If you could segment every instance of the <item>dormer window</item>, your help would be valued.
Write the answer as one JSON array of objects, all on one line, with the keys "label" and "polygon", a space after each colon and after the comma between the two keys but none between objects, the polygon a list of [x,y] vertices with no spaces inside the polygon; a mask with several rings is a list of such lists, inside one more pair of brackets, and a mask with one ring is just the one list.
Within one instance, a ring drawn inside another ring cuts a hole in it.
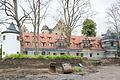
[{"label": "dormer window", "polygon": [[4,34],[3,39],[4,41],[6,37],[6,36]]},{"label": "dormer window", "polygon": [[62,42],[60,43],[59,44],[60,47],[64,47],[66,45]]},{"label": "dormer window", "polygon": [[49,43],[49,46],[53,46],[53,43]]},{"label": "dormer window", "polygon": [[42,42],[42,43],[43,48],[46,44],[45,42]]},{"label": "dormer window", "polygon": [[26,42],[26,46],[30,46],[30,42]]},{"label": "dormer window", "polygon": [[25,35],[25,38],[28,39],[29,39],[29,35]]},{"label": "dormer window", "polygon": [[72,40],[75,40],[75,38],[72,38]]},{"label": "dormer window", "polygon": [[51,40],[51,37],[48,37],[49,40]]},{"label": "dormer window", "polygon": [[43,41],[45,39],[42,35],[41,37]]}]

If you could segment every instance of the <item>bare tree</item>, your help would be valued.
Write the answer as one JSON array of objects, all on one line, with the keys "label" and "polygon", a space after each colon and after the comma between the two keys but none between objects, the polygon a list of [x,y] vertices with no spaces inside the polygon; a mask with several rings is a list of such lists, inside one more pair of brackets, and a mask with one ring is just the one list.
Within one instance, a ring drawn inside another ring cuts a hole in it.
[{"label": "bare tree", "polygon": [[11,18],[8,19],[11,19],[15,21],[17,26],[20,33],[20,40],[21,50],[21,54],[23,50],[22,51],[23,44],[22,33],[22,29],[21,28],[27,16],[25,13],[21,18],[18,14],[18,5],[17,0],[1,0],[0,3],[1,7],[0,5],[2,11],[3,10],[4,10],[6,15]]},{"label": "bare tree", "polygon": [[107,23],[112,26],[113,29],[114,27],[114,30],[117,36],[117,44],[118,42],[117,47],[117,54],[119,50],[119,42],[120,28],[120,1],[119,1],[115,4],[111,4],[113,5],[109,8],[108,8],[107,12],[106,12],[108,16],[107,19]]},{"label": "bare tree", "polygon": [[61,10],[60,12],[62,15],[66,25],[65,32],[66,37],[67,35],[67,46],[69,49],[70,45],[70,41],[71,33],[76,27],[81,26],[83,20],[89,16],[88,13],[89,11],[90,13],[90,1],[88,0],[60,0],[59,2],[62,8],[62,12]]},{"label": "bare tree", "polygon": [[45,17],[47,9],[49,5],[48,5],[51,0],[27,0],[29,3],[29,9],[31,10],[31,14],[29,14],[29,18],[33,26],[34,30],[34,42],[35,54],[38,54],[39,52],[38,48],[39,50],[39,32],[40,26],[42,22],[42,21]]}]

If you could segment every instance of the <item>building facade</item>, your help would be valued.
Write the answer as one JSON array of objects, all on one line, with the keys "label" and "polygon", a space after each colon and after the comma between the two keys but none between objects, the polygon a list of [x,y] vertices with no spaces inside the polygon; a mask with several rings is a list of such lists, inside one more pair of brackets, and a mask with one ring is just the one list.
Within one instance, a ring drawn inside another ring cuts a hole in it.
[{"label": "building facade", "polygon": [[1,33],[2,43],[2,58],[8,55],[15,54],[21,53],[20,52],[20,47],[19,34],[20,32],[16,30],[15,26],[12,22],[9,27],[8,27],[6,31],[4,31]]},{"label": "building facade", "polygon": [[117,53],[118,49],[118,44],[119,46],[118,41],[119,41],[117,35],[116,34],[112,32],[108,29],[106,34],[103,34],[103,36],[101,40],[102,47],[105,51],[105,56],[108,57],[115,57]]},{"label": "building facade", "polygon": [[[70,45],[70,46],[68,49],[66,45],[67,44],[66,37],[64,34],[44,34],[46,33],[42,34],[43,33],[39,34],[39,51],[40,55],[69,55],[67,54],[74,56],[78,56],[90,58],[103,58],[104,56],[104,51],[101,47],[100,42],[100,38],[96,37],[92,37],[78,36],[71,36]],[[34,42],[33,44],[34,40],[33,33],[24,33],[23,37],[24,39],[24,52],[27,54],[34,54],[35,50],[34,52]]]}]

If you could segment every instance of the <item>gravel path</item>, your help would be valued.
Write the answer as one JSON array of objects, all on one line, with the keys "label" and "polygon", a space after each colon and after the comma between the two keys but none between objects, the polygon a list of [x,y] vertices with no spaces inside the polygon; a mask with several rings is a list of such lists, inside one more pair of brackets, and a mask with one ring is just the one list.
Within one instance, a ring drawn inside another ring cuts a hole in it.
[{"label": "gravel path", "polygon": [[78,73],[72,74],[48,74],[44,73],[46,74],[40,74],[42,73],[35,75],[29,74],[25,75],[21,74],[14,74],[16,73],[12,74],[13,73],[7,74],[9,73],[0,74],[0,80],[120,80],[120,66],[100,66],[98,69],[99,72],[93,73],[88,73],[84,75],[83,76]]},{"label": "gravel path", "polygon": [[120,80],[120,66],[103,66],[98,69],[99,71],[99,72],[92,74],[87,74],[85,75],[83,80]]}]

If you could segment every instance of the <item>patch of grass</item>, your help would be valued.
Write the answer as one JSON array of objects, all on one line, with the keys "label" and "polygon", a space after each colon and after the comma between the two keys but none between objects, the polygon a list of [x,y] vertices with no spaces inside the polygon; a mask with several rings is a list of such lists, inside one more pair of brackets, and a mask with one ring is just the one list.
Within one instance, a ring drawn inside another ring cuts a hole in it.
[{"label": "patch of grass", "polygon": [[64,55],[59,55],[61,56],[55,55],[43,55],[45,56],[41,55],[33,55],[19,54],[13,54],[8,56],[7,56],[4,58],[17,59],[22,59],[26,58],[31,59],[31,58],[40,59],[42,58],[47,59],[73,59],[71,58],[76,59],[81,59],[81,57],[80,56],[76,56]]},{"label": "patch of grass", "polygon": [[81,67],[77,66],[76,65],[73,69],[74,72],[81,72]]}]

